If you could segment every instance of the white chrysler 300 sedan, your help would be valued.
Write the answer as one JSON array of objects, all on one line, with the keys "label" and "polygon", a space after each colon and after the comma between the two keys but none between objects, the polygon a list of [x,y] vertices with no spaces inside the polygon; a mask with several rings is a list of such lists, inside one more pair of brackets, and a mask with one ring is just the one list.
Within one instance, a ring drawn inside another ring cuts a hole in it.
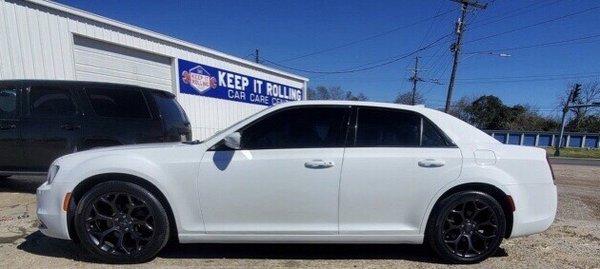
[{"label": "white chrysler 300 sedan", "polygon": [[170,238],[182,243],[214,242],[221,243],[259,242],[270,243],[426,243],[442,258],[451,262],[468,263],[481,261],[495,252],[503,239],[528,235],[545,231],[554,220],[557,204],[557,195],[552,172],[544,150],[532,147],[504,145],[464,122],[444,113],[423,107],[364,102],[301,101],[282,104],[264,110],[200,142],[142,145],[104,148],[75,153],[57,159],[50,168],[47,181],[37,191],[40,230],[47,236],[77,241],[101,261],[121,263],[144,262],[155,256]]}]

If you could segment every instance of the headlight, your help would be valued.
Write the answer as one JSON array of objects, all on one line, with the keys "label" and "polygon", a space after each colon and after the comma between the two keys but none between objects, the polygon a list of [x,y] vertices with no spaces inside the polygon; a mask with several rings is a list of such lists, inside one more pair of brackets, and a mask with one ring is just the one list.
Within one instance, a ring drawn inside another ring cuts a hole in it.
[{"label": "headlight", "polygon": [[60,167],[57,165],[53,165],[49,168],[47,176],[47,183],[50,184],[52,183],[55,177],[58,172]]}]

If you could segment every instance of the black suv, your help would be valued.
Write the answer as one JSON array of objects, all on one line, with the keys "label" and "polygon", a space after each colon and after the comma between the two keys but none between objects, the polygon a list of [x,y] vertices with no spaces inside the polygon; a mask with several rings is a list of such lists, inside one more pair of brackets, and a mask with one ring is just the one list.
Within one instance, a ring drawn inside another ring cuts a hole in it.
[{"label": "black suv", "polygon": [[0,177],[18,174],[28,174],[45,173],[52,161],[61,156],[74,152],[98,147],[155,142],[166,142],[191,140],[191,130],[189,120],[172,93],[135,86],[93,82],[26,80],[0,81]]}]

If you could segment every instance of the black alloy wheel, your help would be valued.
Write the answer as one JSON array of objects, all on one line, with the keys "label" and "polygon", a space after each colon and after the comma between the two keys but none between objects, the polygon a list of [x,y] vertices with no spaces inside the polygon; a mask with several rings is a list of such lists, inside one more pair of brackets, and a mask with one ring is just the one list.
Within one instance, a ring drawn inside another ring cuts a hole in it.
[{"label": "black alloy wheel", "polygon": [[84,247],[102,261],[113,263],[134,263],[147,261],[156,255],[168,241],[168,221],[166,213],[162,205],[151,193],[139,186],[131,183],[115,181],[109,181],[96,186],[86,193],[78,205],[75,220],[77,233]]},{"label": "black alloy wheel", "polygon": [[454,194],[443,200],[435,210],[427,232],[429,243],[442,258],[448,261],[458,263],[472,263],[481,261],[493,254],[499,247],[505,233],[506,222],[502,208],[494,198],[487,194],[481,192],[470,191]]}]

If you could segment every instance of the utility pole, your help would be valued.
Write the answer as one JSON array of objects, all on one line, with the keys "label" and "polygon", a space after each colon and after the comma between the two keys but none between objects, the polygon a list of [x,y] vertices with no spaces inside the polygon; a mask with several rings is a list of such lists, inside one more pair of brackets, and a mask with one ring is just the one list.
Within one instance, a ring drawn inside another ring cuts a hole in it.
[{"label": "utility pole", "polygon": [[453,53],[453,62],[450,80],[449,83],[446,102],[445,111],[447,114],[450,108],[452,96],[454,85],[456,73],[458,65],[462,41],[466,16],[469,7],[472,7],[480,9],[485,9],[487,6],[487,4],[481,4],[476,1],[466,0],[450,0],[461,4],[461,15],[458,20],[456,26],[456,39],[455,43],[451,46],[451,50]]},{"label": "utility pole", "polygon": [[413,74],[414,75],[408,79],[413,83],[412,94],[411,104],[414,105],[416,104],[416,100],[417,84],[419,81],[423,81],[423,79],[418,76],[418,71],[419,71],[418,67],[419,61],[419,56],[415,57],[415,65],[413,69],[412,68]]},{"label": "utility pole", "polygon": [[567,100],[566,101],[562,111],[563,112],[559,137],[558,145],[556,146],[556,150],[554,154],[554,156],[560,156],[560,147],[561,149],[564,134],[565,124],[567,112],[569,111],[570,105],[571,102],[575,102],[579,95],[579,93],[581,89],[581,84],[577,83],[570,92]]},{"label": "utility pole", "polygon": [[259,49],[257,47],[255,50],[255,61],[256,63],[260,63],[259,53]]}]

